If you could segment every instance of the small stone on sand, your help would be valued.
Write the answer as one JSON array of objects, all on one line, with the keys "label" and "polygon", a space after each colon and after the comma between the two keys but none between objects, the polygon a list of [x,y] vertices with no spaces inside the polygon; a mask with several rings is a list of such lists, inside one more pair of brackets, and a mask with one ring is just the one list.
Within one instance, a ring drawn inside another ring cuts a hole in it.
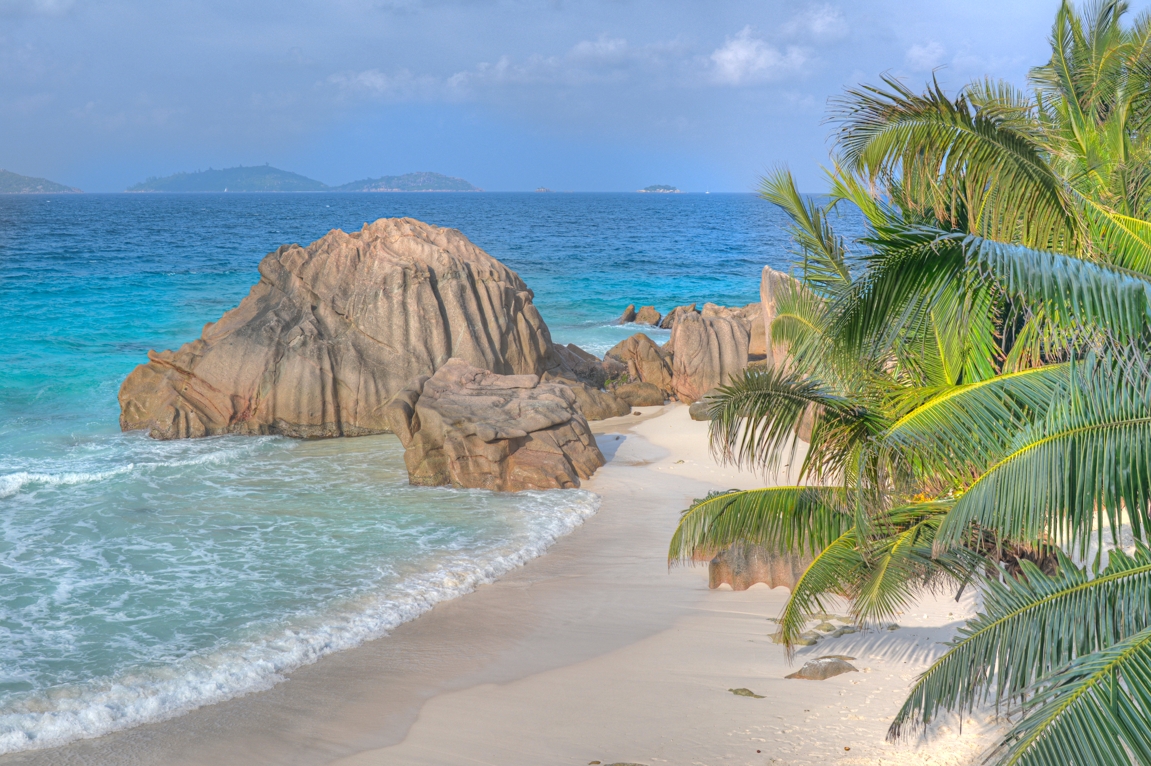
[{"label": "small stone on sand", "polygon": [[727,690],[737,696],[749,697],[760,699],[764,698],[764,695],[759,695],[746,688],[736,688]]}]

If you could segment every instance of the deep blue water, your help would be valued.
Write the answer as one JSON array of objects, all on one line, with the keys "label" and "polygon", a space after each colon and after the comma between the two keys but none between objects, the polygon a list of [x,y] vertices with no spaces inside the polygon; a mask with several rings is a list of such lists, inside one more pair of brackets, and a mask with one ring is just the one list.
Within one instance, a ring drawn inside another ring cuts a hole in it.
[{"label": "deep blue water", "polygon": [[788,239],[781,214],[753,195],[485,194],[278,194],[0,196],[0,752],[48,745],[166,716],[273,683],[281,673],[333,650],[354,645],[537,554],[594,510],[597,499],[585,491],[509,495],[408,487],[398,446],[390,436],[317,442],[235,437],[161,443],[118,431],[116,389],[149,349],[178,348],[239,301],[258,278],[259,259],[282,243],[309,243],[334,228],[353,230],[379,217],[408,216],[457,229],[522,275],[555,339],[601,353],[637,329],[611,323],[628,303],[653,304],[662,311],[698,300],[734,305],[757,300],[761,266],[786,267]]}]

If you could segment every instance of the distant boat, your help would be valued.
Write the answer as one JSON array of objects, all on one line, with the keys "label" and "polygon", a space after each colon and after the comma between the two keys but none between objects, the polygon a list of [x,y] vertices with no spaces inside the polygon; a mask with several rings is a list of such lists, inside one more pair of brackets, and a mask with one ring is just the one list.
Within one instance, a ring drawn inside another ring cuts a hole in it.
[{"label": "distant boat", "polygon": [[540,193],[549,193],[553,191],[549,188],[540,186],[535,191],[535,192]]}]

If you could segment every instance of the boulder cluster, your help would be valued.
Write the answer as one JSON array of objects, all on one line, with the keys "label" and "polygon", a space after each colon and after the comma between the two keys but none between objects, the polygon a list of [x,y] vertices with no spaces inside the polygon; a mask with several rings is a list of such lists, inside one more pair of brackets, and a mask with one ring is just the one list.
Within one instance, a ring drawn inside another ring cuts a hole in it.
[{"label": "boulder cluster", "polygon": [[770,357],[771,288],[784,276],[765,268],[761,302],[735,309],[709,304],[676,307],[663,316],[651,306],[627,307],[622,321],[672,330],[670,341],[661,347],[641,332],[618,344],[602,359],[573,345],[555,345],[526,285],[517,274],[454,230],[404,218],[379,220],[351,233],[335,230],[307,246],[286,245],[267,255],[259,265],[260,279],[238,306],[203,328],[201,337],[173,351],[148,352],[148,360],[130,373],[119,390],[122,430],[146,430],[153,439],[173,439],[225,434],[271,434],[307,438],[397,433],[404,445],[411,482],[506,490],[576,487],[603,463],[587,421],[627,415],[633,406],[661,405],[669,399],[695,403],[755,360]]}]

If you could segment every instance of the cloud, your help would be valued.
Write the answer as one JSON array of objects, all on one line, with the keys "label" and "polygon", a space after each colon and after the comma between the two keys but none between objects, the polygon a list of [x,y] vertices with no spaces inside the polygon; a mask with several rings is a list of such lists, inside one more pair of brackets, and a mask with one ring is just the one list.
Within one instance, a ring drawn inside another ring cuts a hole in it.
[{"label": "cloud", "polygon": [[939,66],[942,61],[945,52],[943,47],[937,42],[932,41],[924,44],[914,44],[906,51],[905,58],[908,65],[915,71],[929,71]]},{"label": "cloud", "polygon": [[440,84],[435,78],[428,76],[414,76],[408,69],[402,69],[392,75],[374,68],[360,71],[348,71],[332,74],[327,79],[328,85],[334,87],[337,92],[346,97],[366,96],[400,100],[431,94],[439,88]]},{"label": "cloud", "polygon": [[783,27],[784,31],[791,35],[805,35],[824,41],[834,41],[846,37],[849,31],[849,27],[843,14],[839,9],[830,5],[822,4],[809,7],[794,17]]},{"label": "cloud", "polygon": [[60,15],[70,10],[74,4],[74,0],[0,0],[0,16]]},{"label": "cloud", "polygon": [[800,71],[811,58],[807,50],[796,46],[789,46],[783,51],[753,36],[750,26],[746,26],[734,37],[729,37],[724,45],[713,52],[710,57],[716,80],[726,84],[737,85],[742,83],[774,79],[787,74]]}]

